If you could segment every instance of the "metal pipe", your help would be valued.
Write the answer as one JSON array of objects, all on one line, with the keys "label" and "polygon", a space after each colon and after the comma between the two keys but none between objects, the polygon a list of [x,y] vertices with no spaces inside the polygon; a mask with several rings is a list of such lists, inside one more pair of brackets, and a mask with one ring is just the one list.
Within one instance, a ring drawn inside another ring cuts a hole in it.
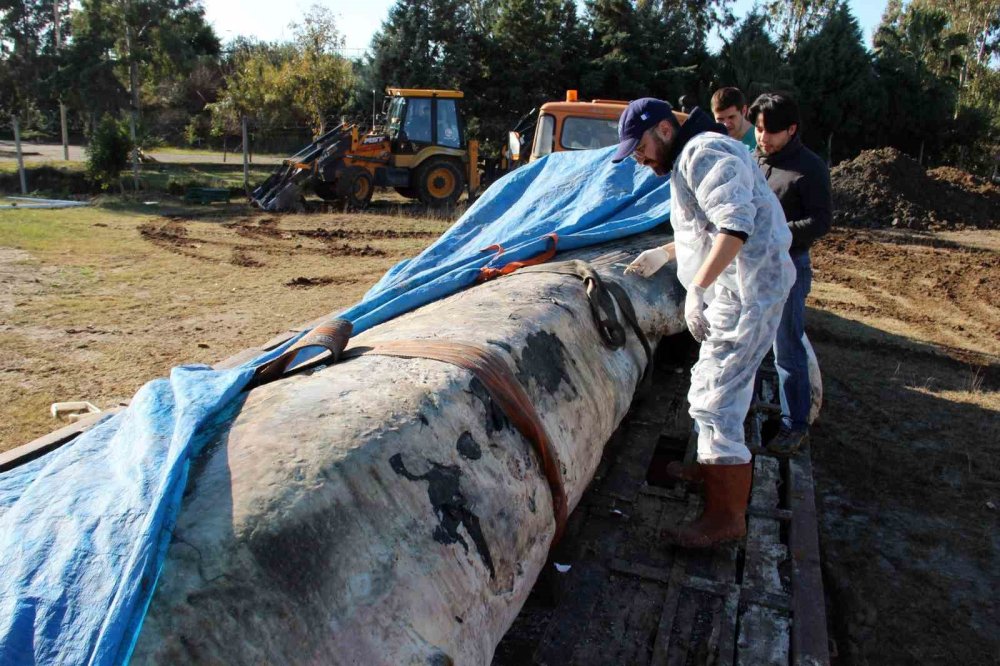
[{"label": "metal pipe", "polygon": [[27,194],[27,187],[20,136],[18,119],[15,113],[11,115],[15,142],[17,159],[21,191],[22,194]]}]

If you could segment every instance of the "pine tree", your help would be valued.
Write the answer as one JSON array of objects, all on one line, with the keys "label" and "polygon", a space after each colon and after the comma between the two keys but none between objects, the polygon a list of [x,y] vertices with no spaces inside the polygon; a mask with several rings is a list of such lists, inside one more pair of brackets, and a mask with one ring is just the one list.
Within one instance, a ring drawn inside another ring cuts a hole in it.
[{"label": "pine tree", "polygon": [[766,17],[756,12],[750,12],[739,25],[730,40],[724,43],[717,58],[717,87],[728,86],[738,87],[750,101],[763,92],[779,90],[793,91],[792,75],[789,67],[781,55],[777,46],[771,38],[766,29]]},{"label": "pine tree", "polygon": [[823,20],[817,32],[803,40],[791,59],[803,122],[800,129],[805,144],[834,161],[855,154],[874,138],[874,128],[882,115],[886,100],[876,81],[870,56],[862,44],[862,33],[857,21],[845,5],[841,5]]}]

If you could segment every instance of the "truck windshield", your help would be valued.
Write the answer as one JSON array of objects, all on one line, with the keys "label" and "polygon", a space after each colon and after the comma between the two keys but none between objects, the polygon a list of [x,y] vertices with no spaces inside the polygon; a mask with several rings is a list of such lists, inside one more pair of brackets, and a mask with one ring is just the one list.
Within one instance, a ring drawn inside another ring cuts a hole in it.
[{"label": "truck windshield", "polygon": [[550,115],[544,114],[540,117],[535,134],[534,143],[532,150],[532,158],[534,159],[542,157],[551,153],[554,149],[554,136],[555,118]]},{"label": "truck windshield", "polygon": [[618,120],[612,120],[596,118],[572,117],[567,117],[563,122],[562,132],[560,138],[561,147],[568,150],[581,150],[602,148],[617,144],[619,140],[618,133]]}]

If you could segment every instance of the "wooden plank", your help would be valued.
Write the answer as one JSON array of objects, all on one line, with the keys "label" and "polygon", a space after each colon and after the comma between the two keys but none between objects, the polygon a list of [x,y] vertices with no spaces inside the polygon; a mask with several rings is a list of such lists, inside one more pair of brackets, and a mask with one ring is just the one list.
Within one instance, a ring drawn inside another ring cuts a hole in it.
[{"label": "wooden plank", "polygon": [[623,523],[606,516],[588,516],[577,539],[577,557],[568,558],[572,564],[562,601],[553,614],[533,657],[533,663],[543,666],[562,666],[572,652],[589,622],[595,607],[609,581],[609,570],[607,565],[625,532]]},{"label": "wooden plank", "polygon": [[86,415],[77,421],[36,439],[26,444],[9,450],[0,454],[0,472],[4,472],[31,461],[53,450],[74,439],[83,432],[89,429],[109,416],[120,411],[123,407],[115,407],[99,413]]},{"label": "wooden plank", "polygon": [[790,621],[786,614],[773,609],[754,605],[750,605],[741,616],[739,634],[737,641],[737,666],[787,666],[789,649],[789,629]]},{"label": "wooden plank", "polygon": [[[665,666],[670,649],[673,629],[682,589],[681,581],[685,575],[688,553],[682,550],[675,554],[668,583],[667,592],[657,625],[656,634],[650,661],[650,666]],[[699,504],[693,501],[687,505],[684,516],[684,520],[692,520],[697,515],[700,508]],[[670,517],[665,513],[663,519],[668,521]]]},{"label": "wooden plank", "polygon": [[[748,521],[748,533],[746,543],[746,553],[743,578],[744,584],[772,594],[781,594],[787,591],[782,579],[781,565],[788,557],[787,547],[781,542],[781,523],[776,520],[751,515]],[[765,510],[776,510],[779,505],[780,466],[776,459],[758,456],[754,462],[754,478],[750,506]]]},{"label": "wooden plank", "polygon": [[602,492],[629,502],[634,501],[644,481],[658,441],[660,428],[656,426],[629,428],[629,446],[624,449],[610,469],[601,487]]},{"label": "wooden plank", "polygon": [[628,523],[626,535],[616,553],[616,557],[620,560],[652,567],[668,568],[672,561],[672,548],[662,536],[663,513],[678,513],[683,510],[685,505],[676,501],[665,501],[656,497],[640,494],[631,506],[631,513],[627,515]]},{"label": "wooden plank", "polygon": [[807,450],[789,460],[789,505],[793,512],[793,518],[789,527],[789,537],[792,560],[792,574],[793,616],[791,655],[793,666],[816,666],[829,664],[830,660],[819,546],[815,498],[810,454]]},{"label": "wooden plank", "polygon": [[719,640],[722,630],[722,618],[725,605],[725,597],[684,586],[681,590],[671,633],[669,648],[666,657],[666,666],[687,666],[691,664],[713,664],[718,662],[719,654]]}]

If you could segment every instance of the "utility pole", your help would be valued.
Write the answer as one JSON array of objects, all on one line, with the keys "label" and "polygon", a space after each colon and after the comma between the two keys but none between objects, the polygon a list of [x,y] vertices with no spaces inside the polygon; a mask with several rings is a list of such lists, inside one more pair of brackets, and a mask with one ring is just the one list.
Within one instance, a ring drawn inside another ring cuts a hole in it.
[{"label": "utility pole", "polygon": [[[68,141],[67,112],[66,106],[60,93],[59,101],[61,128],[61,133],[63,148],[64,161],[69,161]],[[60,0],[55,0],[53,3],[55,40],[55,48],[57,55],[61,50],[62,45],[61,34]]]},{"label": "utility pole", "polygon": [[246,115],[242,115],[241,121],[242,127],[243,157],[243,178],[245,191],[249,193],[249,158],[248,135],[248,123]]},{"label": "utility pole", "polygon": [[137,141],[137,126],[139,106],[138,75],[138,66],[134,52],[134,37],[132,33],[131,17],[131,1],[127,0],[125,4],[125,10],[126,49],[128,53],[131,96],[130,123],[130,135],[133,146],[132,153],[132,166],[134,191],[139,192],[139,176],[138,155],[139,149]]},{"label": "utility pole", "polygon": [[11,116],[15,142],[17,159],[20,180],[21,194],[27,195],[26,177],[24,167],[18,119],[16,113]]},{"label": "utility pole", "polygon": [[376,123],[376,90],[373,89],[372,91],[372,129],[374,130]]}]

